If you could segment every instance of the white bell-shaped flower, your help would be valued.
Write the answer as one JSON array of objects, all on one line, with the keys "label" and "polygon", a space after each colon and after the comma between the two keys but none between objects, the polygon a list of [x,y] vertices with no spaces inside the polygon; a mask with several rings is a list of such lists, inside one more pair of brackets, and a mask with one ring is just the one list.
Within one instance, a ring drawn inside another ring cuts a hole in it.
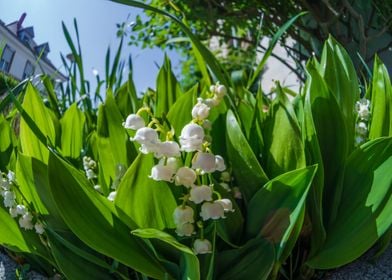
[{"label": "white bell-shaped flower", "polygon": [[209,115],[210,107],[202,102],[202,99],[199,99],[197,104],[193,107],[192,112],[191,111],[193,119],[202,120],[206,119]]},{"label": "white bell-shaped flower", "polygon": [[188,223],[193,223],[194,221],[194,211],[191,207],[187,206],[179,206],[177,207],[176,207],[173,213],[173,216],[174,222],[177,226],[182,225]]},{"label": "white bell-shaped flower", "polygon": [[356,127],[356,130],[359,135],[366,135],[368,131],[367,124],[364,122],[359,122]]},{"label": "white bell-shaped flower", "polygon": [[34,226],[34,228],[37,234],[41,234],[40,235],[44,233],[45,232],[43,224],[39,222],[37,222]]},{"label": "white bell-shaped flower", "polygon": [[192,162],[192,168],[196,169],[200,169],[206,173],[211,173],[215,171],[216,169],[216,158],[213,154],[209,153],[201,152],[197,152]]},{"label": "white bell-shaped flower", "polygon": [[4,189],[5,190],[9,190],[11,185],[10,186],[10,182],[5,178],[2,178],[1,172],[0,174],[0,187]]},{"label": "white bell-shaped flower", "polygon": [[14,172],[10,170],[9,170],[7,174],[8,181],[10,182],[14,182],[16,181],[16,177]]},{"label": "white bell-shaped flower", "polygon": [[201,126],[194,123],[190,123],[185,126],[182,130],[180,137],[181,150],[188,152],[192,152],[194,151],[201,150],[205,134],[203,129]]},{"label": "white bell-shaped flower", "polygon": [[113,202],[115,200],[117,193],[117,191],[114,191],[110,192],[107,198],[108,200]]},{"label": "white bell-shaped flower", "polygon": [[214,202],[221,204],[224,210],[224,212],[234,212],[233,206],[231,200],[229,199],[219,199],[221,200],[217,200]]},{"label": "white bell-shaped flower", "polygon": [[25,206],[23,205],[17,205],[16,207],[16,211],[17,215],[23,215],[28,212],[27,211],[27,210]]},{"label": "white bell-shaped flower", "polygon": [[28,212],[26,212],[23,216],[19,218],[19,224],[21,228],[28,230],[33,229],[34,226],[32,222],[33,218],[32,214]]},{"label": "white bell-shaped flower", "polygon": [[194,242],[193,249],[196,255],[197,254],[204,254],[211,253],[212,251],[212,245],[210,241],[206,239],[196,239]]},{"label": "white bell-shaped flower", "polygon": [[128,129],[137,130],[141,128],[145,127],[145,123],[144,119],[140,116],[135,114],[130,114],[126,119],[126,120],[123,124],[124,128]]},{"label": "white bell-shaped flower", "polygon": [[215,168],[216,170],[221,172],[225,170],[226,168],[225,162],[222,156],[218,155],[216,155],[215,158]]},{"label": "white bell-shaped flower", "polygon": [[357,101],[356,105],[356,109],[358,113],[358,117],[362,120],[366,120],[365,121],[369,120],[370,114],[370,101],[367,99],[362,99],[359,101]]},{"label": "white bell-shaped flower", "polygon": [[182,185],[189,188],[190,187],[192,187],[197,178],[197,176],[196,172],[192,169],[188,167],[180,167],[177,171],[175,177],[175,184],[178,185]]},{"label": "white bell-shaped flower", "polygon": [[135,136],[132,138],[130,138],[131,141],[135,141],[142,145],[144,144],[145,145],[149,146],[157,144],[159,141],[158,135],[156,131],[153,129],[148,127],[144,127],[137,130]]},{"label": "white bell-shaped flower", "polygon": [[200,216],[202,217],[203,221],[205,221],[209,219],[211,219],[215,220],[221,218],[225,218],[224,214],[224,210],[223,206],[219,203],[215,202],[204,202],[201,208]]},{"label": "white bell-shaped flower", "polygon": [[193,236],[191,235],[195,232],[194,229],[194,225],[191,223],[184,223],[186,224],[182,224],[178,225],[175,231],[176,232],[178,236]]},{"label": "white bell-shaped flower", "polygon": [[216,85],[215,91],[215,95],[220,99],[221,99],[227,94],[227,90],[225,86],[223,85],[218,85],[217,87]]},{"label": "white bell-shaped flower", "polygon": [[156,158],[167,157],[178,157],[182,154],[180,152],[180,148],[177,142],[173,141],[166,141],[164,142],[159,143],[156,145],[156,149],[154,154]]},{"label": "white bell-shaped flower", "polygon": [[97,176],[93,170],[91,169],[87,169],[86,172],[86,176],[88,180],[94,179],[98,177]]},{"label": "white bell-shaped flower", "polygon": [[4,201],[4,206],[8,208],[9,208],[15,205],[15,196],[14,192],[10,191],[6,191],[3,193]]},{"label": "white bell-shaped flower", "polygon": [[211,201],[212,199],[212,190],[209,186],[203,185],[202,186],[198,186],[192,187],[191,191],[190,192],[190,196],[189,200],[194,202],[195,204],[199,204],[204,201]]},{"label": "white bell-shaped flower", "polygon": [[159,164],[156,165],[152,167],[151,171],[151,175],[148,177],[156,181],[164,181],[171,182],[173,181],[173,177],[176,171],[170,166],[159,163]]},{"label": "white bell-shaped flower", "polygon": [[214,98],[208,98],[204,100],[204,103],[211,108],[218,106],[220,102],[218,99]]}]

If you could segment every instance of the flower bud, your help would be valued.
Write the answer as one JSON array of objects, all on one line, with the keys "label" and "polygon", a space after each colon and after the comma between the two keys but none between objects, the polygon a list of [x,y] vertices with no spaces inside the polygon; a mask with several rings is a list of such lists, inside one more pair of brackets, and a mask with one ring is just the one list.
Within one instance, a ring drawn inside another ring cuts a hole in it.
[{"label": "flower bud", "polygon": [[94,179],[98,177],[97,176],[93,170],[91,169],[87,169],[86,172],[86,176],[88,180]]},{"label": "flower bud", "polygon": [[203,103],[202,102],[201,100],[198,100],[198,103],[193,107],[192,111],[192,115],[193,119],[202,120],[206,119],[209,115],[210,107]]},{"label": "flower bud", "polygon": [[17,215],[24,215],[27,211],[26,207],[23,205],[17,205],[16,207],[16,211]]},{"label": "flower bud", "polygon": [[142,144],[147,145],[153,145],[158,143],[159,141],[157,132],[153,129],[148,127],[144,127],[137,130],[135,136],[132,138],[130,138],[131,141],[135,141],[142,145]]},{"label": "flower bud", "polygon": [[220,180],[226,182],[230,182],[231,180],[231,176],[229,172],[226,171],[221,173]]},{"label": "flower bud", "polygon": [[214,155],[210,153],[200,152],[198,152],[195,156],[192,162],[192,168],[196,169],[200,169],[205,172],[208,173],[214,172],[216,169],[216,159]]},{"label": "flower bud", "polygon": [[206,239],[196,239],[194,242],[193,251],[194,249],[195,254],[204,254],[211,253],[212,251],[212,245],[210,241]]},{"label": "flower bud", "polygon": [[1,177],[1,172],[0,175],[0,187],[1,187],[6,190],[9,190],[10,188],[10,184],[8,180],[4,178]]},{"label": "flower bud", "polygon": [[226,169],[225,162],[222,156],[218,155],[216,155],[215,158],[215,168],[216,170],[221,172],[225,170]]},{"label": "flower bud", "polygon": [[224,210],[224,212],[234,212],[233,206],[231,200],[229,199],[219,199],[221,200],[217,200],[214,202],[221,204]]},{"label": "flower bud", "polygon": [[42,234],[45,232],[44,229],[44,227],[42,223],[38,222],[37,222],[34,226],[36,233],[41,235]]},{"label": "flower bud", "polygon": [[202,217],[203,221],[205,221],[209,219],[213,219],[215,220],[221,218],[225,218],[224,214],[224,210],[223,206],[219,203],[215,202],[211,203],[212,202],[204,202],[201,208],[200,216]]},{"label": "flower bud", "polygon": [[175,184],[178,185],[184,185],[184,186],[189,188],[189,187],[193,186],[194,183],[197,177],[196,172],[192,169],[188,167],[182,167],[180,168],[179,168],[175,176]]},{"label": "flower bud", "polygon": [[204,131],[202,127],[196,124],[192,123],[191,123],[187,125],[182,129],[182,131],[180,137],[181,150],[188,152],[192,152],[194,151],[201,150],[204,137],[205,136]]},{"label": "flower bud", "polygon": [[126,120],[123,124],[124,128],[128,129],[137,130],[141,128],[145,127],[145,122],[143,118],[138,115],[134,114],[130,114],[126,119]]},{"label": "flower bud", "polygon": [[111,191],[113,192],[110,192],[107,198],[108,200],[113,202],[115,200],[117,193],[116,191]]},{"label": "flower bud", "polygon": [[194,221],[194,212],[192,208],[188,206],[179,206],[177,207],[176,207],[173,213],[173,216],[174,222],[177,226],[182,225],[188,223],[193,223]]},{"label": "flower bud", "polygon": [[32,221],[33,217],[30,212],[26,212],[23,216],[19,218],[19,224],[21,228],[28,230],[33,229],[33,226]]},{"label": "flower bud", "polygon": [[9,213],[12,218],[16,218],[18,216],[16,207],[12,207],[10,208],[9,209]]},{"label": "flower bud", "polygon": [[211,108],[218,106],[219,104],[220,103],[218,99],[214,98],[208,98],[204,100],[204,103]]},{"label": "flower bud", "polygon": [[199,204],[204,201],[211,201],[212,199],[212,190],[209,186],[203,185],[201,186],[196,186],[192,188],[190,192],[190,196],[189,200],[194,202],[195,204]]},{"label": "flower bud", "polygon": [[156,147],[155,154],[154,154],[156,158],[167,157],[178,157],[181,155],[180,152],[180,148],[177,142],[171,141],[165,141],[167,142],[162,142],[157,144]]},{"label": "flower bud", "polygon": [[178,236],[191,236],[194,232],[194,225],[191,223],[187,223],[183,224],[179,224],[176,229],[175,232],[176,232]]},{"label": "flower bud", "polygon": [[9,182],[14,182],[16,181],[16,177],[14,172],[10,170],[9,169],[7,176]]}]

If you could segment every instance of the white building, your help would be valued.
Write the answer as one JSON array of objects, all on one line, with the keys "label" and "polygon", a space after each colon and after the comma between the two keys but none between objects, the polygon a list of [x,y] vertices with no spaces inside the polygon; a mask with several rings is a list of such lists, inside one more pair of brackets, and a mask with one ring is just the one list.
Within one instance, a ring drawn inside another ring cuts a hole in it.
[{"label": "white building", "polygon": [[28,27],[23,27],[22,25],[26,16],[25,12],[19,20],[8,24],[6,24],[0,20],[0,71],[18,80],[22,80],[33,75],[44,73],[49,75],[55,80],[65,81],[67,78],[59,71],[53,65],[47,56],[50,50],[48,43],[37,44],[34,40],[34,30],[32,26]]}]

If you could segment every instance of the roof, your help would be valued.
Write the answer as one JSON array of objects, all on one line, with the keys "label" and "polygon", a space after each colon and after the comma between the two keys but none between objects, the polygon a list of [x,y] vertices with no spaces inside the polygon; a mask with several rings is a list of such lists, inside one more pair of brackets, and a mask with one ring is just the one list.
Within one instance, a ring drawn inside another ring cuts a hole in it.
[{"label": "roof", "polygon": [[[28,50],[31,52],[34,57],[38,57],[37,54],[34,49],[33,49],[28,45],[23,42],[16,34],[9,29],[9,26],[19,22],[17,21],[16,21],[6,25],[3,21],[0,20],[0,26],[4,28],[7,32],[19,42]],[[65,80],[67,80],[67,77],[57,69],[47,57],[40,57],[40,61],[44,62],[46,64],[60,76]],[[27,33],[32,31],[27,31],[27,29],[32,29],[33,35],[34,36],[33,26],[21,29],[21,31],[25,29]],[[46,44],[49,50],[49,45],[48,43],[44,43],[39,46],[42,46]]]}]

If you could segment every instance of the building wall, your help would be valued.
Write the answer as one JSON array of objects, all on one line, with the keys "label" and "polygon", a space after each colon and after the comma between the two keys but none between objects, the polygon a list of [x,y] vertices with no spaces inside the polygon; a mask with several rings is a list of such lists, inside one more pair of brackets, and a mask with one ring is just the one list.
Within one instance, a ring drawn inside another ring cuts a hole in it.
[{"label": "building wall", "polygon": [[27,60],[34,65],[34,75],[45,73],[53,77],[53,79],[59,79],[63,81],[65,80],[65,77],[57,72],[54,68],[45,61],[41,59],[42,60],[37,61],[38,58],[34,55],[32,51],[21,42],[12,34],[7,30],[5,26],[0,26],[0,42],[1,46],[7,44],[15,53],[8,73],[18,80],[22,80],[25,67]]}]

